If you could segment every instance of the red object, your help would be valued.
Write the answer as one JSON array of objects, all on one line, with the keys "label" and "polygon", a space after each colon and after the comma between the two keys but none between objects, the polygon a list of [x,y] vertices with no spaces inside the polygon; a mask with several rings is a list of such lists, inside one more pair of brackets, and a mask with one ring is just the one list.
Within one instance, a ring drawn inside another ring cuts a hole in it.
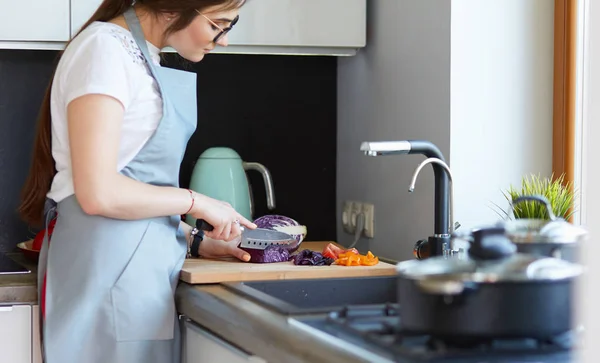
[{"label": "red object", "polygon": [[39,258],[40,251],[38,250],[33,249],[33,240],[29,240],[27,241],[18,243],[17,246],[19,249],[27,259],[35,263],[37,263]]},{"label": "red object", "polygon": [[[45,303],[46,289],[47,271],[44,275],[44,276],[41,293],[41,298],[40,307],[41,311],[42,319],[45,319]],[[54,218],[49,224],[47,228],[48,234],[48,247],[50,244],[51,238],[56,222],[56,218]],[[44,234],[44,230],[37,234],[41,234],[41,240],[43,241]],[[40,245],[40,250],[41,248],[41,243]]]},{"label": "red object", "polygon": [[338,259],[340,254],[350,252],[357,254],[359,253],[357,249],[356,248],[348,249],[344,249],[337,246],[331,243],[329,243],[324,249],[322,253],[323,256],[337,260]]},{"label": "red object", "polygon": [[40,251],[42,246],[44,236],[46,231],[48,232],[48,238],[50,238],[53,232],[56,222],[56,218],[51,221],[46,229],[44,229],[38,233],[36,235],[33,241],[32,249],[38,251]]}]

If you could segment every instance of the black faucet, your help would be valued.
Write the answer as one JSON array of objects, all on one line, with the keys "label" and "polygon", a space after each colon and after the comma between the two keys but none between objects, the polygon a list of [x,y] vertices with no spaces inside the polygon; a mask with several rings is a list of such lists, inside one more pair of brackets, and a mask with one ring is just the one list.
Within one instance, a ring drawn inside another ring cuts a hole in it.
[{"label": "black faucet", "polygon": [[[444,168],[438,164],[433,164],[435,183],[434,209],[435,213],[434,230],[434,234],[427,239],[427,246],[420,246],[428,252],[416,257],[421,258],[444,255],[444,246],[450,246],[450,231],[449,182],[449,178]],[[433,157],[445,162],[443,155],[436,145],[426,140],[406,140],[402,141],[362,142],[360,149],[365,155],[372,156],[395,155],[400,154],[421,154],[431,158]]]}]

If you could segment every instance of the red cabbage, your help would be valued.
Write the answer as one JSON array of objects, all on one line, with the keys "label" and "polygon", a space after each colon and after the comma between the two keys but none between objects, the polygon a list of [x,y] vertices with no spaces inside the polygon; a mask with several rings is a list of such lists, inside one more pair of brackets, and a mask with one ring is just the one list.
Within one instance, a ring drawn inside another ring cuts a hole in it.
[{"label": "red cabbage", "polygon": [[269,228],[281,226],[297,226],[300,224],[292,218],[280,215],[266,215],[256,219],[253,223],[257,224],[258,228]]},{"label": "red cabbage", "polygon": [[306,249],[294,255],[290,256],[289,260],[293,260],[295,265],[311,265],[316,266],[331,265],[335,259],[324,257],[321,253]]},{"label": "red cabbage", "polygon": [[246,248],[239,247],[243,250],[249,253],[250,257],[249,262],[258,263],[267,263],[284,262],[289,261],[290,251],[285,247],[278,245],[270,245],[263,250]]},{"label": "red cabbage", "polygon": [[258,228],[264,228],[284,232],[289,234],[298,241],[298,245],[305,239],[307,232],[306,226],[301,225],[295,220],[289,217],[284,216],[280,215],[265,215],[254,220],[253,222],[256,224]]}]

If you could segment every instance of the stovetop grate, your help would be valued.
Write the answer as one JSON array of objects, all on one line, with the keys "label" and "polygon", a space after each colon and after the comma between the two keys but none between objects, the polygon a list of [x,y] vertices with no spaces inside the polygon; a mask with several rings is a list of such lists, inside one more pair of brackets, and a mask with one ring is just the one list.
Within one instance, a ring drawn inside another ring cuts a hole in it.
[{"label": "stovetop grate", "polygon": [[572,352],[579,334],[574,331],[543,341],[532,339],[496,339],[469,341],[450,341],[426,335],[412,335],[401,331],[399,308],[397,304],[388,304],[384,305],[358,306],[350,306],[329,314],[327,318],[329,323],[344,331],[362,338],[368,343],[393,354],[397,357],[413,359],[417,361],[438,361],[474,358],[493,355],[494,357],[511,356],[525,356],[529,355],[542,356]]}]

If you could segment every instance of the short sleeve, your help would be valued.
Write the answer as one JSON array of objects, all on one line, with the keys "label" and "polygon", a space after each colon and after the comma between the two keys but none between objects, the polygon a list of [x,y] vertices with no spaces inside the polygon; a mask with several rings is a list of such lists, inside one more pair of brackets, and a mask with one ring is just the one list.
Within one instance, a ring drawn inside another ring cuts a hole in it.
[{"label": "short sleeve", "polygon": [[102,33],[92,34],[76,44],[71,44],[75,47],[69,53],[65,52],[64,66],[61,81],[61,89],[66,107],[73,100],[87,94],[101,94],[110,96],[118,100],[127,110],[132,98],[132,85],[131,68],[134,64],[131,57],[123,47],[119,40],[110,34]]}]

